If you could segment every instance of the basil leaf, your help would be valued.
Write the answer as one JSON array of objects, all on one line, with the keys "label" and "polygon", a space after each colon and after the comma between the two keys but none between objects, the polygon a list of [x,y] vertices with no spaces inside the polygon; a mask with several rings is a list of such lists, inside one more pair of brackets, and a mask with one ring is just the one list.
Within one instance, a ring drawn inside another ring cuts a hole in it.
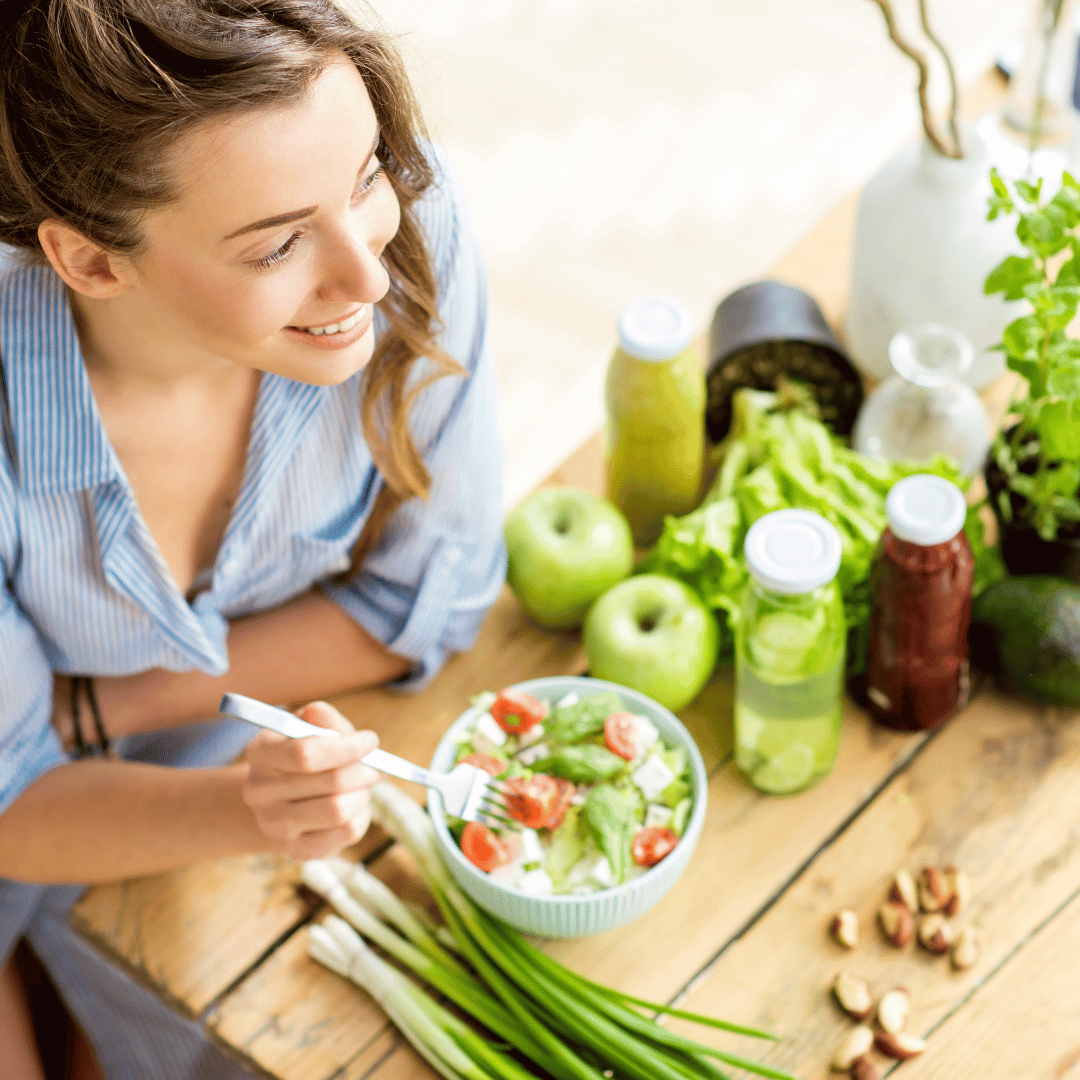
[{"label": "basil leaf", "polygon": [[543,773],[568,779],[576,783],[593,783],[612,778],[624,770],[629,762],[604,747],[593,744],[560,747],[546,758],[533,764],[531,768],[534,773]]},{"label": "basil leaf", "polygon": [[560,742],[576,742],[602,731],[607,717],[614,712],[622,711],[624,707],[618,695],[610,691],[604,691],[571,705],[555,709],[544,722],[545,739]]}]

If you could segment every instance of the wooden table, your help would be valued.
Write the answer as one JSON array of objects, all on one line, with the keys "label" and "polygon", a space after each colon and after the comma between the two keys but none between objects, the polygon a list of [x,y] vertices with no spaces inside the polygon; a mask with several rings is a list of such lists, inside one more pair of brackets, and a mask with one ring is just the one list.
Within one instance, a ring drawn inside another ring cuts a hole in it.
[{"label": "wooden table", "polygon": [[[730,679],[723,671],[683,715],[701,747],[710,776],[708,816],[697,851],[682,879],[659,905],[632,925],[595,938],[548,944],[549,952],[589,976],[637,994],[773,1030],[784,1038],[764,1058],[809,1080],[826,1077],[831,1054],[849,1024],[831,1001],[828,986],[841,968],[863,975],[876,993],[904,983],[915,1002],[908,1029],[929,1037],[929,1051],[901,1067],[902,1078],[1063,1080],[1080,1076],[1080,827],[1080,727],[1070,714],[983,690],[964,713],[936,734],[898,735],[875,727],[850,704],[845,712],[840,757],[833,774],[809,793],[783,798],[758,795],[739,777],[731,759]],[[90,890],[74,911],[73,922],[85,936],[185,1014],[201,1019],[211,1036],[254,1071],[283,1080],[411,1080],[433,1076],[364,993],[307,959],[307,926],[324,908],[297,888],[297,867],[280,857],[243,857]],[[530,624],[508,591],[503,591],[471,652],[453,659],[425,693],[408,699],[375,689],[341,696],[335,702],[353,721],[378,731],[385,748],[424,762],[471,694],[529,678],[585,670],[578,636],[544,631]],[[984,944],[980,962],[963,974],[914,947],[898,953],[884,945],[873,928],[874,913],[896,869],[951,864],[965,868],[973,883],[973,902],[957,922],[978,928]],[[811,289],[836,321],[845,293],[853,200],[841,207],[777,268],[777,276]],[[424,897],[407,855],[373,830],[353,853],[395,888]],[[550,479],[600,491],[603,455],[598,437],[577,452]],[[854,907],[863,925],[863,944],[848,954],[827,938],[828,918],[840,907]],[[761,1045],[699,1029],[693,1034],[757,1056]],[[990,77],[968,99],[975,113],[1001,93]]]}]

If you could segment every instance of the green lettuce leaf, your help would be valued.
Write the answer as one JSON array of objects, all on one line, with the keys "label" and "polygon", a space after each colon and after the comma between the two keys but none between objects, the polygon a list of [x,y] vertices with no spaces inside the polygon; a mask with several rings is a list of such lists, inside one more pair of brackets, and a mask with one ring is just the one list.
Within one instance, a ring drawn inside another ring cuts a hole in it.
[{"label": "green lettuce leaf", "polygon": [[[746,532],[757,519],[775,510],[794,507],[817,511],[837,528],[843,547],[838,578],[849,632],[848,655],[849,674],[857,674],[863,668],[870,610],[869,573],[876,548],[886,524],[885,499],[893,483],[915,473],[937,473],[964,489],[968,485],[956,462],[942,454],[927,461],[882,462],[859,454],[839,442],[824,425],[799,406],[787,407],[778,394],[746,389],[734,393],[732,430],[717,450],[721,456],[719,476],[699,509],[683,517],[667,517],[663,534],[642,565],[642,571],[670,574],[691,586],[716,613],[722,629],[721,655],[730,656],[734,645],[734,628],[748,575],[741,550]],[[976,561],[976,590],[981,590],[1002,572],[998,551],[987,544],[978,515],[969,513],[966,527]]]}]

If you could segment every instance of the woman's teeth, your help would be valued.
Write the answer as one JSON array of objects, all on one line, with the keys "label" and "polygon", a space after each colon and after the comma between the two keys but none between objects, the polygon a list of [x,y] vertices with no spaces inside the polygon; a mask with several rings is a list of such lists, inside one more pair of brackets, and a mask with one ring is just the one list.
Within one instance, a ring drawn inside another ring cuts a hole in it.
[{"label": "woman's teeth", "polygon": [[325,334],[330,335],[347,331],[353,328],[361,318],[362,311],[359,311],[352,316],[340,322],[321,326],[303,328],[307,333],[317,336]]}]

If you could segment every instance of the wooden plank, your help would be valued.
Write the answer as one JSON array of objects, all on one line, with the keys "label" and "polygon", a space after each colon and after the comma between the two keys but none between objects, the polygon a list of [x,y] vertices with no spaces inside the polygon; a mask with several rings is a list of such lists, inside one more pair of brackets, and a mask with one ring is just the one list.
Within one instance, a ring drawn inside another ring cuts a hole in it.
[{"label": "wooden plank", "polygon": [[268,958],[210,1015],[208,1027],[215,1038],[273,1076],[302,1075],[312,1080],[333,1076],[346,1062],[364,1058],[388,1028],[388,1019],[372,999],[357,986],[321,967],[307,955],[309,931],[305,928],[294,934]]},{"label": "wooden plank", "polygon": [[202,864],[172,873],[125,881],[90,889],[72,911],[71,923],[80,934],[186,1015],[198,1017],[216,996],[252,966],[275,941],[309,916],[315,905],[297,892],[298,875],[290,860],[280,856],[256,855]]},{"label": "wooden plank", "polygon": [[[362,1077],[396,1049],[396,1037],[382,1012],[364,991],[308,958],[308,928],[299,929],[216,1006],[208,1018],[208,1028],[220,1043],[244,1056],[247,1063],[273,1076],[301,1076],[314,1080],[332,1076],[337,1080]],[[434,902],[423,887],[409,852],[397,845],[371,862],[368,868],[407,902],[418,903],[435,912]]]},{"label": "wooden plank", "polygon": [[[1080,888],[1080,847],[1076,844],[1080,807],[1080,727],[1068,717],[986,690],[964,714],[943,730],[838,838],[823,851],[751,930],[728,946],[681,1003],[688,1009],[766,1026],[785,1038],[765,1059],[807,1078],[825,1076],[831,1055],[848,1025],[831,999],[828,989],[839,970],[849,970],[866,979],[875,995],[897,985],[907,985],[914,1001],[909,1030],[926,1034],[958,1007],[975,986]],[[973,901],[956,923],[975,926],[983,939],[982,959],[970,972],[952,972],[947,961],[910,946],[902,953],[885,945],[874,927],[874,915],[896,869],[951,864],[964,868],[972,879]],[[854,952],[846,953],[828,939],[826,929],[831,915],[841,907],[852,907],[859,915],[864,940]],[[780,837],[762,829],[756,836],[763,846]],[[949,1073],[932,1068],[926,1075],[986,1075],[980,1071]],[[694,1035],[710,1042],[714,1034],[697,1030]],[[988,1064],[994,1055],[989,1047],[979,1064]],[[1063,969],[1058,984],[1073,977]]]},{"label": "wooden plank", "polygon": [[972,997],[933,1032],[929,1051],[903,1068],[903,1080],[935,1080],[939,1077],[978,1077],[982,1080],[1074,1080],[1080,1073],[1080,981],[1075,976],[1080,967],[1080,896],[1075,895],[976,991]]}]

